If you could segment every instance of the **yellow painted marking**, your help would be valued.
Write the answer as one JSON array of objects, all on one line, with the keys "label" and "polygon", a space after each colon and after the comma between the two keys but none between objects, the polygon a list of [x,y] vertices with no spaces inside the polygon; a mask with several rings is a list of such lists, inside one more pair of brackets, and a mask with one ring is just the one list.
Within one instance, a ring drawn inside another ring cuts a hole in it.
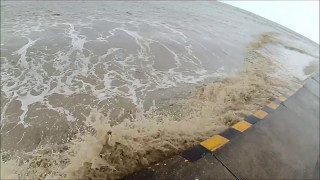
[{"label": "yellow painted marking", "polygon": [[298,85],[293,88],[294,91],[298,91],[299,89],[303,87],[303,85]]},{"label": "yellow painted marking", "polygon": [[188,162],[188,160],[185,160],[185,162]]},{"label": "yellow painted marking", "polygon": [[282,96],[281,95],[278,99],[281,101],[284,101],[288,98],[286,98]]},{"label": "yellow painted marking", "polygon": [[273,102],[271,102],[271,103],[267,105],[269,107],[273,109],[277,109],[279,106],[279,105]]},{"label": "yellow painted marking", "polygon": [[254,115],[259,118],[262,119],[268,115],[268,113],[262,110],[257,110],[259,111],[256,111]]},{"label": "yellow painted marking", "polygon": [[251,124],[245,121],[241,121],[237,123],[232,126],[232,128],[233,128],[241,132],[243,132],[250,127],[251,127]]},{"label": "yellow painted marking", "polygon": [[217,149],[222,146],[228,142],[229,142],[229,140],[219,135],[216,135],[200,143],[201,145],[209,150],[213,151]]},{"label": "yellow painted marking", "polygon": [[286,94],[290,96],[292,96],[294,93],[290,91],[289,90]]}]

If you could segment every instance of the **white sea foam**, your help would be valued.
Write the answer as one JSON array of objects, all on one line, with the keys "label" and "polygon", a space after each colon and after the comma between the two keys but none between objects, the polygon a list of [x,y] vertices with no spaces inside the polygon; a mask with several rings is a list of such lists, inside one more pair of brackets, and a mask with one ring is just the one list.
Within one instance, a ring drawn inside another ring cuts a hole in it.
[{"label": "white sea foam", "polygon": [[[273,42],[264,49],[260,49],[260,53],[276,62],[285,69],[278,72],[276,78],[288,74],[303,78],[307,76],[303,69],[315,60],[317,47],[308,41],[298,38],[294,35],[290,36],[290,42],[285,41],[288,37],[288,33],[268,25],[268,21],[251,17],[246,13],[235,11],[222,4],[205,2],[195,3],[191,2],[183,3],[150,2],[143,5],[133,2],[127,7],[121,2],[96,2],[92,4],[84,2],[2,2],[7,8],[2,8],[1,30],[1,124],[2,146],[9,150],[33,151],[43,145],[63,144],[79,132],[85,133],[88,128],[85,122],[94,114],[103,120],[107,119],[99,129],[104,136],[104,128],[115,128],[121,132],[116,141],[129,143],[140,152],[145,152],[143,147],[152,148],[156,144],[160,145],[159,153],[171,154],[166,149],[174,141],[182,149],[184,139],[190,140],[189,145],[198,141],[203,127],[209,132],[210,128],[200,126],[213,122],[213,114],[223,100],[204,106],[202,110],[186,112],[191,120],[185,123],[169,122],[169,126],[178,125],[185,128],[182,132],[169,128],[170,133],[168,144],[162,144],[157,138],[165,126],[146,115],[147,110],[155,111],[162,110],[175,120],[180,120],[179,107],[163,110],[189,100],[189,93],[198,92],[196,86],[228,77],[243,67],[244,53],[249,42],[267,31],[277,32],[281,40]],[[230,98],[239,98],[236,92],[246,92],[254,86],[240,88],[241,83],[237,83],[228,90]],[[139,139],[122,140],[134,131],[130,128],[137,125],[143,133],[133,132]],[[212,90],[216,85],[209,85],[203,89],[208,97],[220,91]],[[91,135],[91,139],[98,142],[92,147],[102,147],[100,140]],[[261,38],[262,43],[253,44],[259,49],[259,44],[268,44],[270,40]],[[147,143],[134,144],[141,138],[145,138]],[[201,122],[200,113],[210,120]],[[120,166],[121,172],[128,171],[127,167]],[[237,117],[229,112],[228,119]],[[140,158],[145,166],[148,159]],[[145,130],[147,125],[153,126],[151,130]],[[33,176],[38,179],[41,170]],[[216,127],[226,127],[219,122]],[[191,131],[195,133],[188,134],[188,125]],[[114,151],[117,158],[120,151]],[[196,122],[200,122],[199,126],[193,126]],[[265,86],[259,81],[258,86]],[[166,119],[159,111],[160,117]],[[220,97],[224,97],[223,90]],[[87,160],[92,161],[91,156]]]}]

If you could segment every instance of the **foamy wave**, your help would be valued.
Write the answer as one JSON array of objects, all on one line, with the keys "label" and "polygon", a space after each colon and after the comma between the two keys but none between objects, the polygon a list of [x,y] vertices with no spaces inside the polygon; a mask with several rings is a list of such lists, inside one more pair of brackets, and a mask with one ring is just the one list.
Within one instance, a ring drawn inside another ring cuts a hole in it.
[{"label": "foamy wave", "polygon": [[[180,152],[221,131],[262,107],[280,95],[279,91],[296,84],[300,81],[292,76],[281,77],[280,71],[284,71],[273,59],[260,52],[269,41],[264,42],[266,37],[262,36],[249,45],[246,59],[243,70],[218,82],[210,83],[201,86],[186,99],[180,99],[168,108],[152,110],[145,112],[141,109],[130,118],[125,119],[122,123],[111,126],[108,118],[97,109],[91,111],[85,122],[87,130],[81,132],[62,148],[54,148],[51,152],[43,149],[41,153],[29,153],[30,157],[25,160],[16,161],[8,156],[5,163],[2,162],[3,171],[8,171],[1,174],[5,177],[13,172],[20,178],[87,178],[93,179],[98,178],[115,179],[120,178],[141,168],[146,167]],[[20,169],[13,169],[13,165],[19,165]],[[256,47],[257,43],[263,43]],[[275,77],[274,73],[279,73]]]}]

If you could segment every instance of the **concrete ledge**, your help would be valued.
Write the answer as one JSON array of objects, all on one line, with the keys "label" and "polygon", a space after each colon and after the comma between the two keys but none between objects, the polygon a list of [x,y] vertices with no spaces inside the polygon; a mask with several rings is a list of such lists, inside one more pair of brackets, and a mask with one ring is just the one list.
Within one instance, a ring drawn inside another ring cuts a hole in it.
[{"label": "concrete ledge", "polygon": [[315,178],[319,177],[319,171],[316,166],[319,166],[319,73],[315,74],[306,80],[303,86],[294,87],[289,91],[284,93],[273,102],[259,110],[252,115],[237,123],[223,132],[204,141],[190,149],[183,152],[181,154],[156,165],[132,174],[123,179],[235,179],[260,179],[273,178],[277,179],[290,178]]}]

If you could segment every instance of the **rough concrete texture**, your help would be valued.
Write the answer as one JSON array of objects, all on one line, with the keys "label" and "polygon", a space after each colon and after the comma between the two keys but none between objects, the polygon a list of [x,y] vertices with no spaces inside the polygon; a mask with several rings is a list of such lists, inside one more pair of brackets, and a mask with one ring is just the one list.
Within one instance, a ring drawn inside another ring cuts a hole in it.
[{"label": "rough concrete texture", "polygon": [[166,179],[175,180],[182,179],[186,180],[203,179],[237,179],[215,158],[212,154],[208,154],[199,160],[194,162],[186,162],[184,158],[177,156],[164,161],[150,168],[145,169],[123,179],[126,180],[168,180]]}]

